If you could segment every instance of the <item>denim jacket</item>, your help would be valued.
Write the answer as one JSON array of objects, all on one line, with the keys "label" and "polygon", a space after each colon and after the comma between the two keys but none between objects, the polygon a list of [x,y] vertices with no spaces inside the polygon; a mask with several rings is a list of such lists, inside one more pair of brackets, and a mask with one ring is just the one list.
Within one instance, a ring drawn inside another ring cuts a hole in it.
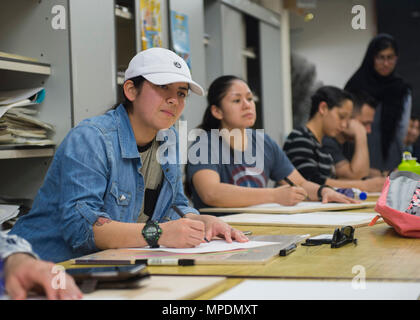
[{"label": "denim jacket", "polygon": [[[142,165],[133,131],[125,108],[121,105],[116,109],[110,111],[103,115],[84,120],[70,131],[57,150],[43,184],[36,197],[31,211],[17,221],[11,232],[27,239],[32,245],[35,252],[43,259],[58,262],[78,257],[98,251],[94,240],[93,225],[100,216],[119,222],[135,223],[141,210],[145,188],[144,180],[140,170]],[[190,212],[198,214],[197,210],[189,207],[188,201],[183,191],[182,176],[179,164],[179,149],[178,134],[174,128],[159,132],[157,140],[160,140],[159,158],[167,161],[160,161],[164,176],[162,185],[152,218],[160,223],[180,218],[171,208],[173,204],[177,205],[184,214]]]}]

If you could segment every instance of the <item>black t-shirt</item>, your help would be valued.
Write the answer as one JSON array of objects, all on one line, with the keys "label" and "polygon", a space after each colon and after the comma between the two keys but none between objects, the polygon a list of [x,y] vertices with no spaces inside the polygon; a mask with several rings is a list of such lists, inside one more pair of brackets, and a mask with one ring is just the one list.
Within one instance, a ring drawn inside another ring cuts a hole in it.
[{"label": "black t-shirt", "polygon": [[161,167],[159,163],[155,160],[156,148],[158,144],[154,139],[151,142],[144,146],[138,146],[138,150],[140,154],[142,161],[142,167],[141,171],[143,175],[144,179],[145,191],[142,209],[139,216],[138,222],[145,222],[151,218],[153,214],[160,192],[161,188],[163,175]]},{"label": "black t-shirt", "polygon": [[342,144],[339,143],[336,139],[329,137],[324,137],[322,143],[322,150],[330,154],[332,157],[335,165],[340,162],[344,160],[351,162],[352,159],[354,154],[354,143],[350,142],[347,141]]}]

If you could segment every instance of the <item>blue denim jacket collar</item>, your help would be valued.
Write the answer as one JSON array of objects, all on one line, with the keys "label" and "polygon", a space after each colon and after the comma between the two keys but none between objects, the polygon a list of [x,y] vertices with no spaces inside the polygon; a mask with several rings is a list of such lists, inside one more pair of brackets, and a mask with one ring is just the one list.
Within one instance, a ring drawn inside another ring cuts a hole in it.
[{"label": "blue denim jacket collar", "polygon": [[117,119],[118,129],[118,135],[120,144],[121,152],[121,156],[124,158],[140,158],[133,130],[126,110],[122,104],[117,107],[115,114]]},{"label": "blue denim jacket collar", "polygon": [[[128,114],[126,110],[121,103],[117,108],[115,113],[117,118],[118,128],[118,135],[120,143],[121,152],[122,158],[140,158],[137,145],[134,134]],[[171,128],[161,131],[164,136],[164,140],[159,142],[160,146],[161,144],[166,143],[168,147],[174,145],[176,145],[176,141],[170,140],[168,143],[168,138],[169,132]]]}]

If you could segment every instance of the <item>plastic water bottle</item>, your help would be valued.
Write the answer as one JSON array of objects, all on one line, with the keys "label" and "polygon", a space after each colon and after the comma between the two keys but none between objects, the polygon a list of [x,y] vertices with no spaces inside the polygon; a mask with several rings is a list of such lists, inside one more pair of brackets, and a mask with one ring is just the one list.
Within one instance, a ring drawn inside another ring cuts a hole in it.
[{"label": "plastic water bottle", "polygon": [[418,159],[414,157],[412,157],[411,153],[406,151],[407,152],[404,152],[402,156],[402,160],[398,167],[398,170],[401,171],[408,171],[413,172],[417,174],[420,174],[420,165],[416,160]]},{"label": "plastic water bottle", "polygon": [[366,200],[367,198],[367,193],[360,190],[361,189],[353,188],[335,188],[336,191],[345,195],[348,197],[355,199],[362,200]]}]

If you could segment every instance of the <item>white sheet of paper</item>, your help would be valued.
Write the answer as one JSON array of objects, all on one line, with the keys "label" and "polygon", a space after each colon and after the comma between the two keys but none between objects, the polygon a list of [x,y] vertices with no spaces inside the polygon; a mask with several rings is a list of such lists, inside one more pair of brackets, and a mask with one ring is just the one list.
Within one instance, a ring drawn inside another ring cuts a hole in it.
[{"label": "white sheet of paper", "polygon": [[[310,207],[310,208],[314,207],[325,208],[341,206],[344,204],[340,203],[324,203],[317,201],[303,201],[291,207],[307,208]],[[246,207],[247,209],[254,208],[258,209],[259,208],[290,208],[290,206],[286,206],[276,203],[267,203],[263,204]],[[343,205],[348,205],[350,208],[352,205],[357,206],[360,204],[345,204]],[[371,202],[365,201],[361,203],[364,204],[369,204],[373,202]]]},{"label": "white sheet of paper", "polygon": [[0,91],[0,105],[7,105],[23,100],[28,99],[38,93],[44,89],[43,87],[36,87],[38,88],[23,89],[7,91]]},{"label": "white sheet of paper", "polygon": [[44,89],[45,88],[39,87],[38,88],[24,89],[15,90],[9,91],[0,91],[0,118],[10,109],[14,107],[28,106],[34,104],[30,99],[30,98]]},{"label": "white sheet of paper", "polygon": [[19,206],[17,205],[6,205],[0,204],[0,224],[15,217],[19,214]]},{"label": "white sheet of paper", "polygon": [[240,249],[253,248],[268,245],[278,244],[278,242],[254,241],[249,241],[244,243],[236,242],[229,243],[224,240],[213,240],[208,243],[202,243],[198,246],[193,248],[169,248],[161,246],[158,248],[129,248],[135,250],[162,251],[177,253],[205,253],[226,251],[230,251]]},{"label": "white sheet of paper", "polygon": [[366,288],[363,288],[361,282],[353,284],[352,280],[337,281],[303,280],[245,280],[238,285],[214,298],[216,300],[356,300],[413,300],[418,299],[420,292],[420,283],[398,282],[374,282],[368,281],[364,282]]},{"label": "white sheet of paper", "polygon": [[222,216],[221,219],[227,223],[234,223],[238,224],[242,223],[247,224],[253,223],[258,224],[268,224],[311,225],[336,225],[336,226],[357,224],[366,221],[370,222],[377,214],[376,213],[348,212],[315,212],[311,213],[307,213],[290,215],[257,214],[237,214]]},{"label": "white sheet of paper", "polygon": [[268,203],[257,205],[245,207],[229,208],[223,208],[219,207],[215,208],[203,208],[199,210],[202,212],[227,212],[234,213],[260,213],[283,214],[294,214],[299,213],[319,211],[344,210],[350,210],[358,208],[363,208],[372,207],[372,208],[376,205],[376,201],[363,201],[359,203],[352,203],[348,204],[342,203],[325,203],[314,201],[304,201],[292,206],[286,206],[275,203]]}]

